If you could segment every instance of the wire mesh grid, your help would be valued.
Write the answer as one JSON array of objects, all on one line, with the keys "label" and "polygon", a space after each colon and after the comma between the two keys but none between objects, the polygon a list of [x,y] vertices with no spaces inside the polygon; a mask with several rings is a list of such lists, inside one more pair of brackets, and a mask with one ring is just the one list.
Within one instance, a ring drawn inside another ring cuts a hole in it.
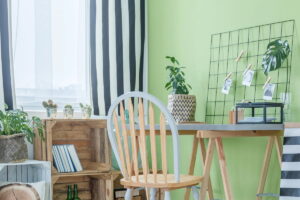
[{"label": "wire mesh grid", "polygon": [[[293,19],[284,21],[260,25],[211,35],[210,62],[205,119],[206,123],[217,124],[224,124],[229,122],[228,112],[234,107],[236,103],[244,101],[259,102],[264,102],[263,97],[263,87],[266,81],[261,64],[263,55],[267,48],[268,43],[278,39],[287,40],[291,48],[291,52],[286,60],[280,69],[269,73],[269,77],[272,78],[270,83],[275,84],[275,90],[273,96],[272,102],[286,102],[288,98],[285,94],[289,94],[291,68],[293,49],[293,44],[295,24]],[[252,70],[255,72],[251,85],[247,86],[242,85],[243,74],[249,64],[252,64]],[[231,72],[233,82],[229,94],[226,95],[221,92],[225,77]],[[274,116],[279,116],[280,112],[276,109],[271,111]],[[236,60],[242,50],[245,52],[237,63]],[[284,112],[289,112],[286,108]],[[257,114],[262,116],[262,113]]]}]

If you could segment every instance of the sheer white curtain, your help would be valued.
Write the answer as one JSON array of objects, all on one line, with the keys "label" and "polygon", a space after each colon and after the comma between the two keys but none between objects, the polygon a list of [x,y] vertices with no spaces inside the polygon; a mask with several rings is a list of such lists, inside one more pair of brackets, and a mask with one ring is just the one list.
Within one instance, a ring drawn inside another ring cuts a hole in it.
[{"label": "sheer white curtain", "polygon": [[[3,84],[2,73],[2,69],[1,54],[1,47],[0,50],[0,110],[4,109],[4,99]],[[0,39],[0,47],[1,45],[1,37]]]},{"label": "sheer white curtain", "polygon": [[12,29],[13,51],[16,98],[17,107],[22,107],[26,110],[42,110],[41,102],[44,100],[53,99],[62,110],[63,105],[70,104],[77,108],[79,102],[90,103],[89,70],[89,57],[87,53],[87,30],[88,22],[86,1],[78,0],[12,0]]}]

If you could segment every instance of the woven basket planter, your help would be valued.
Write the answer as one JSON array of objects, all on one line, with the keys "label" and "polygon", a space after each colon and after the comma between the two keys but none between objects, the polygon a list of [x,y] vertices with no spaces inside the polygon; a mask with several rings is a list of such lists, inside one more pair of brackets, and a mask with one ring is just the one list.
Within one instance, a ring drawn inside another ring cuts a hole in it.
[{"label": "woven basket planter", "polygon": [[195,121],[196,101],[196,96],[192,95],[184,95],[178,94],[168,95],[168,108],[177,123]]},{"label": "woven basket planter", "polygon": [[13,162],[20,162],[28,159],[28,151],[27,146],[25,142],[25,134],[15,134],[13,135],[1,135],[0,138],[0,163]]}]

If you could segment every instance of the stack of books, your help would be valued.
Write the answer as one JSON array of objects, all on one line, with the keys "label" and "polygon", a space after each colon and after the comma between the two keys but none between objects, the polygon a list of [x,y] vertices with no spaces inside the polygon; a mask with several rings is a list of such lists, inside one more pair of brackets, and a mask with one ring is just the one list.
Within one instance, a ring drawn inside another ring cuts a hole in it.
[{"label": "stack of books", "polygon": [[70,144],[65,144],[67,145],[53,145],[52,151],[53,155],[54,165],[60,174],[61,173],[65,173],[82,171],[83,169],[75,149],[74,145]]}]

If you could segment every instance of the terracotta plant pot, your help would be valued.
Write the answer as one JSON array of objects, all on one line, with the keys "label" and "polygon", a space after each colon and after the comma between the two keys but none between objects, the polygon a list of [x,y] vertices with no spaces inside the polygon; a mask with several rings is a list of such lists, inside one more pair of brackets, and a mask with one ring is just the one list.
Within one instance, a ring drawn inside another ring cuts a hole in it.
[{"label": "terracotta plant pot", "polygon": [[15,134],[11,135],[0,135],[0,163],[15,162],[20,162],[28,159],[28,151],[27,146],[25,142],[25,134]]},{"label": "terracotta plant pot", "polygon": [[168,96],[168,108],[177,123],[184,122],[188,122],[195,121],[196,101],[196,96],[192,95],[173,94]]}]

